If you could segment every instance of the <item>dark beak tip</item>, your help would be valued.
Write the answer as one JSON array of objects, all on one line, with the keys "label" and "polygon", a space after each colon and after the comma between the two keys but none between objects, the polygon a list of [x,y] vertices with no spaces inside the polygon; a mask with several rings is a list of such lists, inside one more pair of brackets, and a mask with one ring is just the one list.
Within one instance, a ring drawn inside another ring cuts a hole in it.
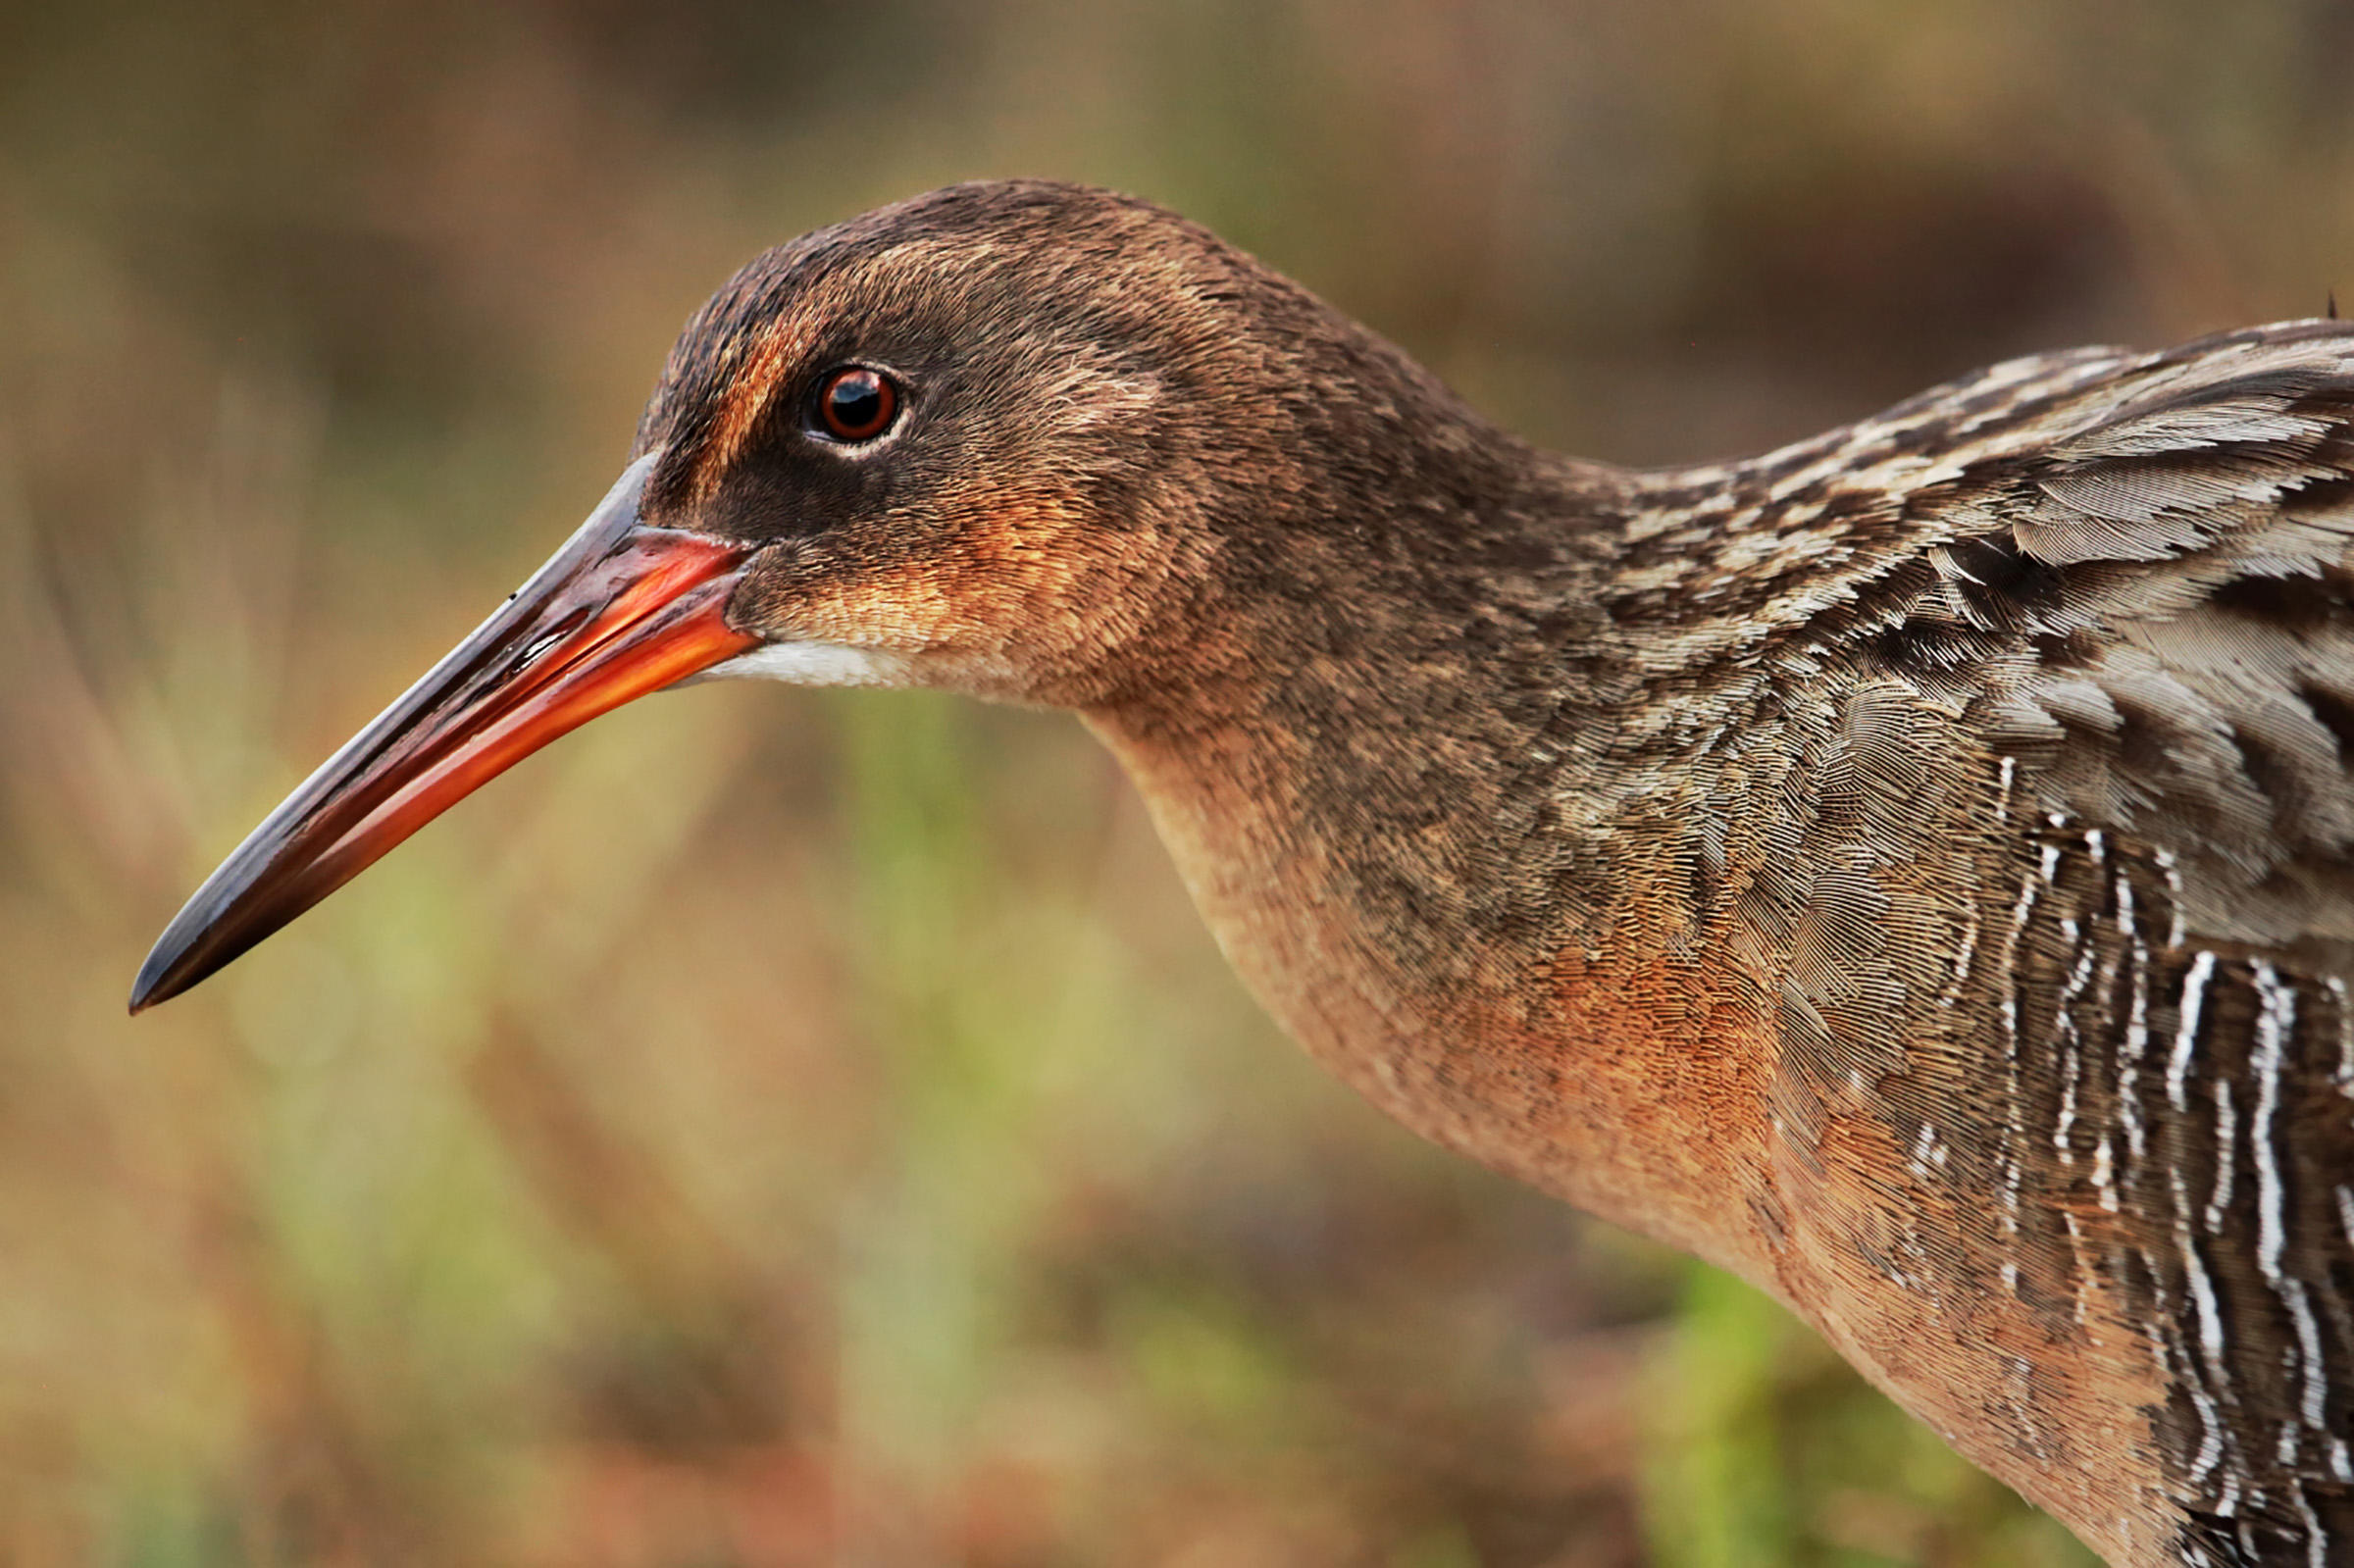
[{"label": "dark beak tip", "polygon": [[180,956],[179,944],[173,941],[168,931],[165,937],[159,940],[140,966],[129,993],[128,1011],[130,1016],[135,1016],[181,993],[193,983],[193,978],[174,975],[174,971]]},{"label": "dark beak tip", "polygon": [[160,976],[153,975],[143,967],[131,987],[127,1008],[128,1015],[135,1017],[167,998],[160,994]]}]

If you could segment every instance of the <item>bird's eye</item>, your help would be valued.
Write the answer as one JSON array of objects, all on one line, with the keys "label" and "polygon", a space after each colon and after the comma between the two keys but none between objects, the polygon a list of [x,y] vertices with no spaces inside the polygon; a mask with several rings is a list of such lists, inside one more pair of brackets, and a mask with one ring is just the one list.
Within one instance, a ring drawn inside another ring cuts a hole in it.
[{"label": "bird's eye", "polygon": [[882,373],[863,367],[848,367],[830,372],[819,383],[815,401],[815,426],[818,431],[841,442],[867,442],[880,436],[891,428],[898,413],[900,399],[897,385]]}]

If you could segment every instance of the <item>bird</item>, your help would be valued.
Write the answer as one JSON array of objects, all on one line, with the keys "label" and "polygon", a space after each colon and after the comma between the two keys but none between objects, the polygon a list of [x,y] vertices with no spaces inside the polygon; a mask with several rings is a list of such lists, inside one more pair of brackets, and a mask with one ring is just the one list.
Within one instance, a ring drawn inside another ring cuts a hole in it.
[{"label": "bird", "polygon": [[454,800],[536,747],[634,696],[698,678],[932,688],[1072,711],[1118,758],[1231,965],[1294,1039],[1383,1111],[1439,1144],[1761,1286],[1944,1440],[2123,1566],[2354,1562],[2354,323],[2286,321],[2153,352],[2094,347],[2007,361],[1761,458],[1647,472],[1551,454],[1499,430],[1401,350],[1203,228],[1139,198],[1019,179],[951,185],[815,231],[755,258],[695,312],[667,357],[617,482],[546,567],[268,816],[171,921],[135,982],[133,1012],[184,990],[335,889]]}]

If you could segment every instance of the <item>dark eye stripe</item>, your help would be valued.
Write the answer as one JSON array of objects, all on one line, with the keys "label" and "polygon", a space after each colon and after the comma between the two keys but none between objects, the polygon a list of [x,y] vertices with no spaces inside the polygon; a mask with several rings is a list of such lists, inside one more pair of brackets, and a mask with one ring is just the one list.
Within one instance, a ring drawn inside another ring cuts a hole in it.
[{"label": "dark eye stripe", "polygon": [[832,372],[821,381],[816,397],[815,424],[822,432],[844,442],[862,442],[875,439],[889,430],[896,419],[900,401],[897,386],[887,376],[866,367],[848,367]]}]

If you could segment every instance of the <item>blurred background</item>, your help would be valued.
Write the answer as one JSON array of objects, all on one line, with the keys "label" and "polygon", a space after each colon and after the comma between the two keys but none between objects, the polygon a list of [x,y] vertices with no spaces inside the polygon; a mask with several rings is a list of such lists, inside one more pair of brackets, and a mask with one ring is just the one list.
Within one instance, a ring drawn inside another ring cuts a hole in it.
[{"label": "blurred background", "polygon": [[1414,1143],[1322,1078],[1256,1014],[1204,937],[1121,779],[1068,721],[912,697],[713,685],[635,705],[521,767],[218,981],[134,1024],[122,1002],[143,949],[195,882],[284,791],[544,558],[608,485],[672,332],[756,248],[957,177],[1030,173],[1120,185],[1200,218],[1405,343],[1506,424],[1585,455],[1655,465],[1761,450],[2004,355],[2099,339],[2153,345],[2354,294],[2354,7],[2340,1],[1435,3],[1260,0],[1073,9],[1022,0],[164,4],[17,0],[0,11],[0,1562],[17,1565],[1357,1565],[2082,1564],[2081,1550],[1861,1386],[1810,1337],[1745,1290]]}]

